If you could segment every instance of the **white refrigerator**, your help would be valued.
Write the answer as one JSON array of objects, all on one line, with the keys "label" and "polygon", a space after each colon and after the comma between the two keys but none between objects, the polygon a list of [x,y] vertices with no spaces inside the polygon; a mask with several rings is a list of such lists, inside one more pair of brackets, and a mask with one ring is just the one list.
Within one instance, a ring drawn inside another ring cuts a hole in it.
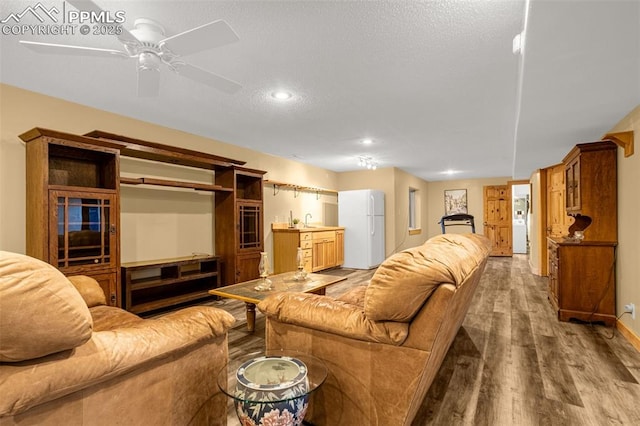
[{"label": "white refrigerator", "polygon": [[384,191],[367,189],[363,190],[342,191],[338,192],[338,222],[340,226],[345,228],[344,239],[344,261],[343,268],[370,269],[379,265],[385,258],[384,200]]}]

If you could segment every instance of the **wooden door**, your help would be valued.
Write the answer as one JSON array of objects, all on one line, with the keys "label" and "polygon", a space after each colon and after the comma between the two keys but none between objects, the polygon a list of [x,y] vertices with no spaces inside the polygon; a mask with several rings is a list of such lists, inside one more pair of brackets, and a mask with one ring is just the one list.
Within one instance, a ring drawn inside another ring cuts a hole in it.
[{"label": "wooden door", "polygon": [[547,208],[546,215],[547,221],[546,236],[556,238],[561,238],[568,235],[568,228],[572,221],[571,217],[567,215],[565,201],[566,203],[565,167],[561,164],[545,169],[547,176]]},{"label": "wooden door", "polygon": [[491,240],[493,249],[490,256],[511,256],[513,252],[512,245],[512,230],[511,199],[510,186],[506,185],[496,185],[492,186],[485,186],[483,199],[484,203],[484,234]]}]

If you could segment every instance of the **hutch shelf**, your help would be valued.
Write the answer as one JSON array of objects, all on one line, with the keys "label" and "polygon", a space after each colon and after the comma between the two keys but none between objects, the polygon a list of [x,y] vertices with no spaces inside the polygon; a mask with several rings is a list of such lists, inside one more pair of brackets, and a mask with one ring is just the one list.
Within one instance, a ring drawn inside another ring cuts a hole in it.
[{"label": "hutch shelf", "polygon": [[66,275],[86,275],[96,279],[103,289],[109,304],[119,306],[121,302],[118,288],[120,268],[119,235],[119,152],[115,149],[95,145],[93,139],[45,129],[36,128],[19,135],[26,145],[26,254],[50,263]]},{"label": "hutch shelf", "polygon": [[187,302],[210,297],[208,291],[220,287],[220,258],[216,256],[198,255],[169,259],[123,263],[121,268],[124,286],[124,304],[126,309],[135,313],[142,313],[156,310]]},{"label": "hutch shelf", "polygon": [[[565,179],[565,203],[566,215],[574,219],[569,228],[567,237],[548,237],[547,242],[549,261],[549,299],[560,321],[576,320],[590,322],[602,322],[609,325],[615,324],[616,319],[615,306],[616,285],[615,270],[615,253],[617,242],[617,146],[609,140],[576,145],[563,160]],[[582,231],[583,239],[575,238],[575,231]]]}]

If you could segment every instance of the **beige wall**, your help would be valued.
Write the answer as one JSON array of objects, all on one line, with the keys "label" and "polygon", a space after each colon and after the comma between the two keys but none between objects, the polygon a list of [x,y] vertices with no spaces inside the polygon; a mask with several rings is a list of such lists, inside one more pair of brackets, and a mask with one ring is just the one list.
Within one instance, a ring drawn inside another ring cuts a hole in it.
[{"label": "beige wall", "polygon": [[[385,168],[374,170],[365,170],[340,173],[338,177],[338,190],[375,189],[385,191],[385,251],[387,256],[404,249],[422,244],[427,239],[425,226],[428,222],[428,182],[396,168]],[[417,209],[419,223],[422,228],[420,233],[413,235],[409,235],[408,225],[409,209],[409,188],[418,189],[419,199],[419,205]]]},{"label": "beige wall", "polygon": [[[473,215],[476,228],[476,233],[483,234],[483,187],[491,185],[506,185],[510,178],[504,177],[493,178],[456,180],[429,182],[429,195],[427,203],[428,211],[427,216],[429,219],[427,229],[427,237],[431,237],[438,234],[442,233],[441,226],[438,222],[445,213],[444,198],[444,190],[467,189],[468,214]],[[453,226],[446,229],[446,233],[463,233],[470,232],[470,227],[466,226]]]},{"label": "beige wall", "polygon": [[[156,142],[174,145],[246,161],[248,167],[269,171],[264,177],[272,181],[337,190],[363,189],[367,188],[384,190],[386,196],[386,255],[420,244],[429,237],[441,233],[437,222],[443,213],[443,189],[467,188],[471,214],[482,218],[482,185],[505,184],[505,178],[430,183],[395,168],[337,173],[180,131],[0,84],[0,249],[25,253],[25,148],[18,135],[34,127],[41,127],[78,134],[98,129]],[[121,197],[122,261],[154,259],[199,253],[214,253],[213,194],[155,187],[134,187],[123,185]],[[273,186],[265,185],[265,248],[273,260],[271,224],[274,220],[286,221],[290,213],[303,220],[306,213],[312,214],[311,223],[323,225],[326,205],[337,204],[337,195],[329,193],[301,192],[296,195],[293,190],[284,188],[274,191]],[[205,171],[126,158],[122,158],[121,173],[126,176],[153,176],[181,180],[211,182],[212,175]],[[408,234],[408,188],[417,189],[420,197],[419,214],[421,233],[413,236]],[[482,232],[481,219],[478,233]]]},{"label": "beige wall", "polygon": [[637,214],[640,210],[640,192],[637,187],[640,182],[640,150],[638,144],[640,137],[640,106],[638,106],[612,128],[610,132],[633,131],[636,139],[634,155],[625,158],[622,149],[618,149],[618,239],[616,273],[616,288],[617,314],[624,312],[624,304],[634,303],[636,307],[636,320],[632,319],[630,315],[624,315],[621,319],[636,335],[640,336],[640,274],[639,270],[640,236],[640,225]]},{"label": "beige wall", "polygon": [[530,246],[529,263],[533,274],[540,275],[542,270],[542,263],[547,261],[541,255],[543,245],[546,245],[546,230],[543,234],[543,225],[542,220],[545,213],[541,211],[542,196],[542,192],[547,190],[541,187],[541,170],[537,170],[530,178],[531,188],[531,206],[530,229]]},{"label": "beige wall", "polygon": [[[337,173],[176,130],[19,89],[0,83],[0,250],[25,253],[25,147],[18,135],[34,127],[40,127],[78,134],[97,129],[142,139],[201,151],[246,161],[247,167],[270,171],[264,178],[298,185],[337,189]],[[213,195],[187,190],[174,190],[156,187],[132,187],[123,185],[121,197],[122,261],[157,259],[190,254],[194,252],[214,253]],[[337,203],[336,195],[322,195],[318,200],[315,193],[303,193],[294,198],[292,191],[283,190],[274,197],[272,187],[265,186],[265,228],[267,250],[271,252],[272,242],[270,224],[276,216],[284,217],[291,210],[296,217],[303,218],[305,213],[312,213],[312,222],[323,223],[323,203]],[[199,170],[125,158],[121,163],[121,174],[129,176],[152,176],[195,181],[212,182],[212,174]]]}]

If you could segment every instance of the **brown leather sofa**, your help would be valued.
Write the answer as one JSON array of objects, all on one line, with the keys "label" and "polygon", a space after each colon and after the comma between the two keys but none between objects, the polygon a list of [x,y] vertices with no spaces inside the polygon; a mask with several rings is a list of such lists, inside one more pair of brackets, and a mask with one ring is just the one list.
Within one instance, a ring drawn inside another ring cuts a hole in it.
[{"label": "brown leather sofa", "polygon": [[227,331],[234,321],[234,317],[224,311],[210,307],[191,307],[153,319],[143,319],[124,310],[106,305],[104,293],[95,280],[84,276],[66,278],[52,266],[27,256],[0,251],[0,425],[226,425],[227,400],[216,385],[216,376],[228,360]]},{"label": "brown leather sofa", "polygon": [[287,349],[310,353],[324,361],[330,371],[327,380],[312,396],[307,419],[317,425],[378,425],[391,426],[411,424],[465,316],[489,255],[490,243],[486,237],[473,234],[462,235],[447,234],[433,237],[422,245],[393,255],[379,266],[368,285],[355,288],[337,299],[312,294],[278,293],[267,298],[257,306],[267,316],[266,343],[268,349]]}]

